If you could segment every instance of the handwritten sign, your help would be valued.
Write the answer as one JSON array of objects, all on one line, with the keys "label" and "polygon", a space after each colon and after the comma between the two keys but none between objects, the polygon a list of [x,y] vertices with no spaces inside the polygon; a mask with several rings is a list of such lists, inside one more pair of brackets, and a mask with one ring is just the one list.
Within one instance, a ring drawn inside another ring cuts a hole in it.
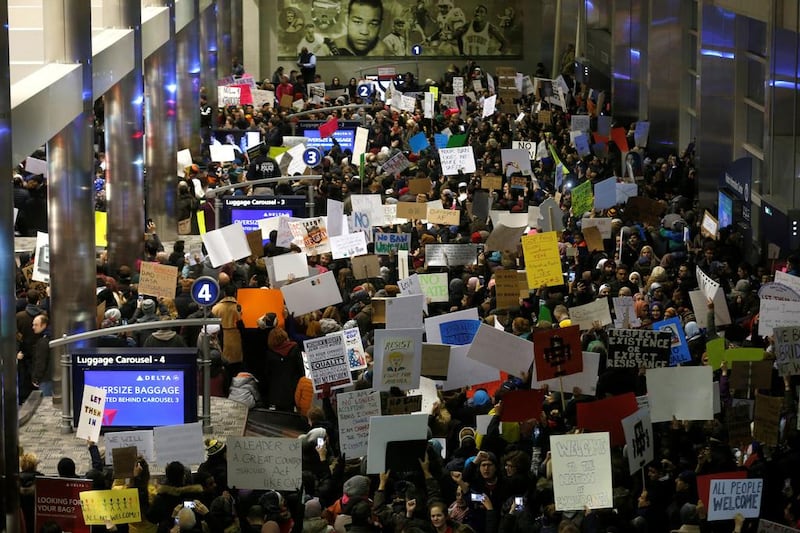
[{"label": "handwritten sign", "polygon": [[781,376],[787,376],[800,374],[800,327],[797,326],[793,327],[773,328],[773,335],[775,342],[775,351],[778,370]]},{"label": "handwritten sign", "polygon": [[581,330],[588,330],[592,329],[595,323],[599,322],[601,326],[611,325],[612,321],[607,299],[605,298],[600,298],[590,303],[570,308],[570,317],[573,324],[579,326]]},{"label": "handwritten sign", "polygon": [[476,168],[475,159],[472,146],[464,146],[460,147],[439,149],[439,153],[442,170],[442,175],[457,175],[460,171],[466,174],[475,172]]},{"label": "handwritten sign", "polygon": [[106,455],[106,462],[109,463],[112,455],[110,452],[117,448],[135,446],[139,455],[142,455],[150,464],[155,462],[153,430],[139,430],[137,431],[107,432],[104,436]]},{"label": "handwritten sign", "polygon": [[427,212],[427,219],[430,224],[439,224],[451,226],[452,225],[459,225],[460,219],[461,211],[456,209],[441,209],[428,207]]},{"label": "handwritten sign", "polygon": [[383,415],[397,415],[417,413],[422,410],[422,394],[405,396],[395,397],[387,397],[385,409],[383,409]]},{"label": "handwritten sign", "polygon": [[428,207],[426,203],[408,202],[398,202],[396,214],[397,217],[409,220],[422,220],[427,218]]},{"label": "handwritten sign", "polygon": [[584,434],[554,435],[550,437],[556,510],[561,511],[608,508],[613,506],[613,496],[609,433],[586,433]]},{"label": "handwritten sign", "polygon": [[344,336],[341,332],[320,338],[307,339],[303,343],[307,357],[315,392],[322,392],[322,385],[330,385],[332,389],[349,386],[352,382],[345,346]]},{"label": "handwritten sign", "polygon": [[81,492],[80,498],[84,521],[88,525],[102,525],[108,522],[115,524],[137,523],[141,521],[138,489],[122,489],[120,490],[101,490]]},{"label": "handwritten sign", "polygon": [[456,266],[477,265],[478,245],[466,243],[464,244],[448,244],[429,244],[425,245],[425,261],[427,266],[444,266],[449,267]]},{"label": "handwritten sign", "polygon": [[800,302],[761,299],[759,306],[759,335],[771,335],[775,328],[796,326],[798,321],[797,317],[800,316]]},{"label": "handwritten sign", "polygon": [[333,259],[342,259],[365,255],[368,253],[366,238],[366,233],[362,232],[354,232],[356,233],[347,234],[334,237],[330,237],[330,247]]},{"label": "handwritten sign", "polygon": [[430,274],[418,274],[418,280],[423,294],[433,302],[445,302],[449,301],[448,282],[448,277],[447,273],[434,273]]},{"label": "handwritten sign", "polygon": [[421,375],[428,378],[436,380],[446,380],[448,371],[451,347],[448,345],[423,343],[421,355],[422,356],[421,371]]},{"label": "handwritten sign", "polygon": [[169,462],[179,461],[185,465],[200,465],[205,459],[205,450],[203,441],[202,422],[168,426],[161,426],[153,428],[155,454],[159,465],[164,468]]},{"label": "handwritten sign", "polygon": [[388,390],[392,387],[397,387],[401,389],[409,389],[418,387],[419,383],[421,364],[421,348],[423,329],[380,329],[375,331],[374,350],[374,366],[375,370],[374,385],[375,390]]},{"label": "handwritten sign", "polygon": [[522,244],[529,287],[552,286],[562,285],[564,281],[556,233],[551,232],[522,236]]},{"label": "handwritten sign", "polygon": [[143,295],[154,296],[160,298],[167,298],[171,299],[175,297],[178,274],[178,270],[176,266],[164,265],[154,262],[141,262],[140,275],[138,289],[138,293]]},{"label": "handwritten sign", "polygon": [[763,487],[763,479],[712,479],[710,485],[708,516],[707,520],[712,521],[732,519],[735,515],[740,513],[746,518],[758,518],[759,514]]},{"label": "handwritten sign", "polygon": [[621,368],[662,368],[669,366],[671,346],[671,336],[668,332],[630,329],[612,329],[608,331],[609,339],[608,367]]},{"label": "handwritten sign", "polygon": [[380,394],[374,390],[358,390],[350,392],[342,392],[337,395],[337,410],[339,425],[339,443],[342,454],[352,458],[367,455],[367,442],[369,434],[369,424],[371,416],[381,416]]},{"label": "handwritten sign", "polygon": [[625,437],[627,448],[626,450],[628,459],[630,473],[633,474],[654,460],[654,448],[655,444],[649,410],[638,410],[621,421]]},{"label": "handwritten sign", "polygon": [[385,255],[402,250],[409,250],[411,233],[387,233],[379,232],[374,235],[375,254],[380,255]]},{"label": "handwritten sign", "polygon": [[230,436],[227,441],[228,451],[228,484],[240,489],[296,491],[302,484],[302,474],[301,440],[290,438],[244,437]]},{"label": "handwritten sign", "polygon": [[76,432],[76,438],[96,442],[99,440],[104,410],[106,394],[103,388],[88,385],[84,385],[78,425]]}]

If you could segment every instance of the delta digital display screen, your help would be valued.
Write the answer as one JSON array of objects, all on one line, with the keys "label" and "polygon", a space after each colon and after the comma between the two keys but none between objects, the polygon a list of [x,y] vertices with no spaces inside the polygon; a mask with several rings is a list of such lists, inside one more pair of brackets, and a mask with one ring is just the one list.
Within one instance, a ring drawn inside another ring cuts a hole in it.
[{"label": "delta digital display screen", "polygon": [[[245,232],[248,233],[259,229],[259,220],[264,219],[281,216],[285,216],[294,217],[292,210],[272,210],[268,209],[262,210],[231,209],[230,214],[230,222],[233,223],[239,222],[242,226]],[[264,236],[263,242],[266,244],[269,241],[268,236]]]},{"label": "delta digital display screen", "polygon": [[[320,139],[320,134],[318,129],[305,129],[301,131],[301,135],[307,139],[306,144],[306,148],[319,148],[324,153],[329,151],[333,146],[333,142],[331,138]],[[333,133],[333,136],[339,144],[343,152],[349,150],[352,152],[354,148],[355,138],[355,129],[339,129]]]},{"label": "delta digital display screen", "polygon": [[73,409],[73,421],[76,428],[79,420],[84,385],[89,385],[102,388],[107,392],[103,415],[103,429],[124,430],[149,428],[160,426],[197,422],[198,394],[197,348],[146,348],[110,349],[78,350],[72,353]]},{"label": "delta digital display screen", "polygon": [[[246,233],[259,229],[259,220],[281,216],[286,216],[300,218],[306,218],[306,196],[284,196],[278,197],[256,196],[235,196],[231,197],[224,197],[222,201],[221,222],[225,225],[239,222]],[[268,235],[262,235],[264,244],[268,243]]]},{"label": "delta digital display screen", "polygon": [[719,228],[725,228],[731,226],[733,223],[733,199],[726,194],[720,191],[718,195],[718,216]]}]

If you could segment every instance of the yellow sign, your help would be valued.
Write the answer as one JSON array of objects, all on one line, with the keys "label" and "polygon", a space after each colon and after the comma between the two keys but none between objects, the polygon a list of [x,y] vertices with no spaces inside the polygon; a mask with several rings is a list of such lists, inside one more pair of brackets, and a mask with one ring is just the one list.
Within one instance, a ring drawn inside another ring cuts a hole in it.
[{"label": "yellow sign", "polygon": [[564,282],[557,240],[556,232],[545,232],[522,237],[522,244],[526,268],[525,268],[529,287],[553,286],[562,285]]},{"label": "yellow sign", "polygon": [[87,525],[102,525],[108,522],[115,524],[136,523],[141,521],[141,517],[138,490],[134,489],[124,489],[120,490],[103,490],[79,492],[84,520]]},{"label": "yellow sign", "polygon": [[95,247],[107,247],[107,212],[95,211]]},{"label": "yellow sign", "polygon": [[723,338],[716,338],[706,343],[706,352],[708,359],[708,364],[715,370],[720,368],[721,363],[724,359],[728,364],[730,369],[733,361],[760,361],[764,359],[764,350],[761,348],[737,348],[725,349],[725,342]]}]

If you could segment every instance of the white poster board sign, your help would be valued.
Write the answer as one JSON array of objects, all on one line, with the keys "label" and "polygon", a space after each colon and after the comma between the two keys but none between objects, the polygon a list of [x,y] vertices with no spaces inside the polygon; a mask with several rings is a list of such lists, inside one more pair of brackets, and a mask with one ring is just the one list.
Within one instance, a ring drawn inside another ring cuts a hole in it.
[{"label": "white poster board sign", "polygon": [[444,148],[439,150],[440,161],[443,175],[456,175],[461,171],[465,174],[476,172],[476,164],[472,146],[464,146],[453,148]]},{"label": "white poster board sign", "polygon": [[613,497],[609,432],[560,435],[551,435],[550,440],[556,510],[562,511],[609,508],[613,506]]},{"label": "white poster board sign", "polygon": [[621,420],[626,442],[626,450],[629,466],[630,473],[633,474],[654,460],[654,439],[652,425],[649,412],[647,409],[637,411],[631,415]]},{"label": "white poster board sign", "polygon": [[481,324],[470,346],[467,357],[506,372],[514,376],[521,376],[523,371],[527,373],[533,362],[533,343],[520,337],[497,329],[487,324]]},{"label": "white poster board sign", "polygon": [[387,443],[395,441],[422,440],[427,439],[427,427],[428,415],[424,413],[419,414],[376,416],[370,417],[367,462],[367,474],[379,474],[385,472],[385,456]]},{"label": "white poster board sign", "polygon": [[674,417],[680,420],[713,420],[713,404],[712,369],[709,365],[701,367],[672,367],[647,369],[646,376],[648,395],[652,423],[671,421]]},{"label": "white poster board sign", "polygon": [[95,442],[99,440],[102,423],[106,394],[105,389],[89,385],[84,385],[80,411],[78,427],[77,426],[75,437],[79,439]]},{"label": "white poster board sign", "polygon": [[246,437],[230,436],[227,441],[228,485],[242,489],[296,491],[302,486],[302,440],[293,438]]},{"label": "white poster board sign", "polygon": [[370,422],[370,418],[381,415],[380,393],[375,390],[359,390],[350,392],[342,392],[337,395],[337,410],[339,425],[339,442],[341,453],[347,457],[352,458],[361,457],[367,455]]},{"label": "white poster board sign", "polygon": [[178,461],[186,465],[199,465],[205,461],[205,450],[201,421],[187,424],[155,427],[153,433],[155,453],[158,465],[163,468],[170,462]]},{"label": "white poster board sign", "polygon": [[708,517],[708,521],[712,521],[733,519],[735,515],[741,513],[744,518],[759,518],[761,499],[763,488],[763,479],[712,479],[710,483]]}]

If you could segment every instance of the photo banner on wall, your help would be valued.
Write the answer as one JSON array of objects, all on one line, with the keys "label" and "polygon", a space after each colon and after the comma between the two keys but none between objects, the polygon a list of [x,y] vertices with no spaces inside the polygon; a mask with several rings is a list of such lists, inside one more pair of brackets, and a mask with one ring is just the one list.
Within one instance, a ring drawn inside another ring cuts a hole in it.
[{"label": "photo banner on wall", "polygon": [[279,48],[278,59],[296,61],[303,46],[319,58],[382,57],[394,60],[398,57],[412,56],[521,58],[523,48],[523,0],[508,0],[502,3],[484,2],[480,0],[455,0],[449,4],[432,0],[412,2],[392,2],[385,0],[354,2],[347,0],[280,0],[278,8],[277,40]]}]

